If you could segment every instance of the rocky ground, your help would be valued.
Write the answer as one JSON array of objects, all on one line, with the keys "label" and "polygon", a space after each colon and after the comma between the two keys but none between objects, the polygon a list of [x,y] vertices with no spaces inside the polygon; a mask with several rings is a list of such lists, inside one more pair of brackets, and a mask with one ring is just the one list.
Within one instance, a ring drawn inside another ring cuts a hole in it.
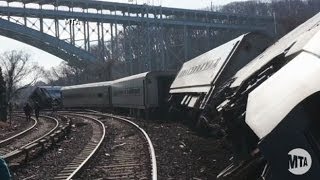
[{"label": "rocky ground", "polygon": [[180,123],[172,122],[166,122],[146,120],[135,120],[131,119],[135,122],[147,132],[153,143],[156,153],[157,158],[158,174],[159,179],[211,179],[209,180],[215,179],[219,172],[227,166],[232,155],[230,145],[223,139],[218,140],[213,138],[207,138],[199,136],[184,125]]},{"label": "rocky ground", "polygon": [[10,137],[23,131],[27,129],[33,125],[34,121],[26,121],[25,118],[21,117],[14,116],[13,118],[12,116],[11,122],[10,122],[9,118],[7,122],[0,122],[0,140],[2,140]]},{"label": "rocky ground", "polygon": [[[121,121],[114,121],[109,118],[100,118],[103,122],[105,126],[106,131],[106,135],[104,140],[96,154],[74,179],[76,180],[91,179],[101,180],[104,179],[129,179],[134,177],[137,179],[150,179],[149,174],[150,176],[149,168],[150,162],[150,158],[147,147],[144,139],[142,139],[140,135],[135,128]],[[125,163],[129,167],[123,167],[111,168],[107,166],[114,165],[125,165]],[[131,166],[127,164],[141,164],[138,166]]]}]

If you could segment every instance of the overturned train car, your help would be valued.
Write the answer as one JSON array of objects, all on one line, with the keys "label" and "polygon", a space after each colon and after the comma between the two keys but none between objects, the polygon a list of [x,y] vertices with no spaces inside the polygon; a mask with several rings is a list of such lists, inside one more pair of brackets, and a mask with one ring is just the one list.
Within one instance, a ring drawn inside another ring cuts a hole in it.
[{"label": "overturned train car", "polygon": [[[183,64],[183,65],[176,77],[170,88],[170,97],[171,109],[170,107],[171,114],[175,115],[175,118],[181,118],[182,115],[184,120],[189,117],[197,127],[203,131],[209,123],[207,122],[210,117],[205,117],[209,115],[204,112],[210,100],[215,93],[218,86],[219,86],[229,79],[239,70],[266,49],[271,42],[271,38],[263,34],[257,33],[246,33],[224,44],[201,55]],[[188,117],[183,116],[188,113]]]},{"label": "overturned train car", "polygon": [[220,90],[220,96],[224,95],[225,98],[216,97],[210,104],[219,111],[228,129],[229,138],[233,142],[234,154],[233,163],[218,175],[218,179],[269,179],[273,180],[286,179],[320,179],[320,129],[318,110],[320,106],[320,13],[315,16],[286,35],[238,72],[227,85]]},{"label": "overturned train car", "polygon": [[41,108],[51,108],[54,103],[58,106],[61,106],[61,90],[62,86],[39,86],[35,88],[29,97],[29,101],[33,103],[38,103]]}]

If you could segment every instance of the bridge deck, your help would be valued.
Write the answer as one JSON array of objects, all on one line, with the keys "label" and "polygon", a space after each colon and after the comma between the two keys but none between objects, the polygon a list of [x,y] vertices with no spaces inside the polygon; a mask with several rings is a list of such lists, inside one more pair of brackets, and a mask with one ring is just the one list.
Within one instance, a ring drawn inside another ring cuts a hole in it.
[{"label": "bridge deck", "polygon": [[269,16],[249,16],[238,14],[224,13],[208,11],[200,10],[194,10],[175,8],[171,8],[158,6],[140,5],[131,4],[125,3],[121,3],[101,1],[85,0],[4,0],[7,2],[21,2],[26,4],[30,3],[41,4],[39,5],[50,4],[56,6],[78,7],[84,9],[92,8],[99,10],[120,11],[124,13],[138,13],[138,14],[142,13],[151,14],[171,16],[172,15],[179,16],[203,18],[221,18],[226,19],[230,18],[242,20],[244,19],[255,20],[273,21],[273,18]]},{"label": "bridge deck", "polygon": [[91,13],[76,12],[72,12],[60,10],[48,10],[40,9],[26,8],[6,7],[0,6],[0,15],[6,16],[8,15],[12,16],[25,17],[26,15],[29,17],[40,17],[50,19],[62,19],[62,20],[70,18],[78,19],[81,21],[99,22],[110,23],[126,24],[135,25],[139,25],[144,23],[148,23],[150,25],[160,25],[160,22],[164,26],[187,26],[193,28],[207,28],[224,29],[251,30],[259,31],[263,31],[267,28],[262,25],[240,24],[236,24],[217,22],[212,22],[211,20],[195,21],[190,20],[186,21],[183,19],[161,19],[161,21],[157,20],[154,18],[126,16],[116,15],[105,15],[101,16],[101,14]]}]

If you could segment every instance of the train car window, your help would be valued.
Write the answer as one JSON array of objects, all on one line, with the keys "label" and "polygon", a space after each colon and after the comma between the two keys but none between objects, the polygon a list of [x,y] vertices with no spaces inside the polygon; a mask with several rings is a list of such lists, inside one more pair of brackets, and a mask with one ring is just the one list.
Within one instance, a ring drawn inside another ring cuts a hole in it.
[{"label": "train car window", "polygon": [[100,98],[103,97],[103,93],[98,93],[98,97]]}]

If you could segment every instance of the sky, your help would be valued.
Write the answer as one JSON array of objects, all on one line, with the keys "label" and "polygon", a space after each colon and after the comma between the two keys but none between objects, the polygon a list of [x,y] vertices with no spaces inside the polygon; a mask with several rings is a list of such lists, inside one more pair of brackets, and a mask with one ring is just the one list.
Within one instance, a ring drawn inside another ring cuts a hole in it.
[{"label": "sky", "polygon": [[[62,61],[61,59],[46,52],[15,40],[1,36],[0,37],[0,53],[11,50],[22,50],[28,52],[31,56],[33,61],[37,63],[41,66],[48,70],[53,67],[58,66]],[[160,5],[164,7],[171,7],[189,9],[199,9],[203,8],[208,7],[212,4],[216,6],[223,5],[231,2],[238,1],[247,1],[245,0],[108,0],[114,2],[140,4],[146,3],[150,5],[154,5],[158,6]]]}]

